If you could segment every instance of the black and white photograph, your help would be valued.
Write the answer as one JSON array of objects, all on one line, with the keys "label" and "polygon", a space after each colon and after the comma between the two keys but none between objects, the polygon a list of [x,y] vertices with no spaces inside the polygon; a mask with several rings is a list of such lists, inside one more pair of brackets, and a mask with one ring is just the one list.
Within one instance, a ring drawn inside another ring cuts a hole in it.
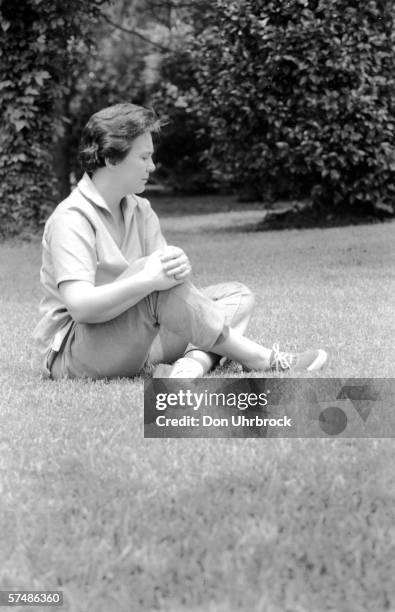
[{"label": "black and white photograph", "polygon": [[395,612],[395,264],[395,3],[391,0],[25,0],[0,0],[0,608],[100,612]]}]

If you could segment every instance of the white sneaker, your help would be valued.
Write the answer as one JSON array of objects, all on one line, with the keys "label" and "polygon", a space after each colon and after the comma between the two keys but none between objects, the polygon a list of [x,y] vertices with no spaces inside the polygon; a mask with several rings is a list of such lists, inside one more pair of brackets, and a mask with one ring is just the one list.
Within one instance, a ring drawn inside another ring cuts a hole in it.
[{"label": "white sneaker", "polygon": [[300,353],[295,354],[279,351],[279,344],[274,344],[272,348],[272,353],[270,359],[270,369],[276,372],[290,370],[299,371],[311,371],[311,372],[320,370],[328,361],[328,354],[323,349],[310,350]]}]

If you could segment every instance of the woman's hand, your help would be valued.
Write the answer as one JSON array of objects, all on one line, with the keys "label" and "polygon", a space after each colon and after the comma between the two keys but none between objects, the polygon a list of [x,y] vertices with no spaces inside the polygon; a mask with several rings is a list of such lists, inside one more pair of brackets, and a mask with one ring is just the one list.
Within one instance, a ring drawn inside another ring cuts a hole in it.
[{"label": "woman's hand", "polygon": [[175,278],[175,276],[167,273],[163,264],[162,261],[164,250],[159,250],[154,252],[145,259],[143,272],[148,278],[152,284],[153,290],[160,291],[169,289],[184,282],[182,278]]},{"label": "woman's hand", "polygon": [[192,268],[189,259],[185,253],[181,248],[174,246],[169,246],[161,251],[161,257],[160,257],[164,271],[167,277],[171,277],[178,281],[185,281],[192,271]]}]

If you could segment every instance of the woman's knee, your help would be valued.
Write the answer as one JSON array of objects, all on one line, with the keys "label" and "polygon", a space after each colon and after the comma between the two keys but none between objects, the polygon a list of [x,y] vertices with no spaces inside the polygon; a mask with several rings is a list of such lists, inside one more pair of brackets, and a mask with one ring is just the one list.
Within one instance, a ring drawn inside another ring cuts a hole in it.
[{"label": "woman's knee", "polygon": [[168,298],[175,296],[182,299],[187,304],[192,304],[195,298],[199,299],[201,295],[201,291],[190,281],[185,282],[177,285],[167,290],[157,292],[158,300],[162,306],[164,305],[167,307],[169,300]]},{"label": "woman's knee", "polygon": [[183,340],[191,343],[203,349],[210,349],[223,328],[227,319],[222,309],[216,303],[190,282],[185,282],[169,290],[158,293],[156,308],[157,320],[160,325],[180,336]]},{"label": "woman's knee", "polygon": [[244,284],[239,282],[235,282],[236,289],[240,297],[242,306],[245,311],[250,313],[253,309],[255,304],[255,297],[252,291]]}]

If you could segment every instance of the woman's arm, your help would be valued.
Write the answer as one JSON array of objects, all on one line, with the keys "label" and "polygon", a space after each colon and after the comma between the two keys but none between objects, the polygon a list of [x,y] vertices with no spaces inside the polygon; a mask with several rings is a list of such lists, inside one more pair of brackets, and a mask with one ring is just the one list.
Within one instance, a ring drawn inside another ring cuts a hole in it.
[{"label": "woman's arm", "polygon": [[178,274],[177,280],[172,276],[167,275],[161,260],[162,252],[157,250],[149,256],[138,261],[136,267],[142,267],[141,271],[131,273],[131,269],[126,270],[116,281],[99,286],[95,286],[91,283],[86,281],[65,281],[60,283],[59,290],[62,299],[74,320],[81,323],[101,323],[114,318],[154,291],[166,290],[182,283],[189,274],[186,270],[184,274]]},{"label": "woman's arm", "polygon": [[[166,245],[164,248],[156,250],[161,253],[161,257],[162,267],[168,276],[176,276],[177,280],[184,279],[191,274],[192,268],[189,259],[183,250],[179,247]],[[149,256],[145,256],[136,260],[128,266],[128,268],[118,276],[116,280],[118,280],[129,277],[143,270],[145,263]]]},{"label": "woman's arm", "polygon": [[132,263],[128,265],[128,267],[114,280],[120,280],[134,275],[139,272],[141,272],[144,268],[145,263],[148,258],[148,256],[144,257],[143,257],[136,260]]}]

